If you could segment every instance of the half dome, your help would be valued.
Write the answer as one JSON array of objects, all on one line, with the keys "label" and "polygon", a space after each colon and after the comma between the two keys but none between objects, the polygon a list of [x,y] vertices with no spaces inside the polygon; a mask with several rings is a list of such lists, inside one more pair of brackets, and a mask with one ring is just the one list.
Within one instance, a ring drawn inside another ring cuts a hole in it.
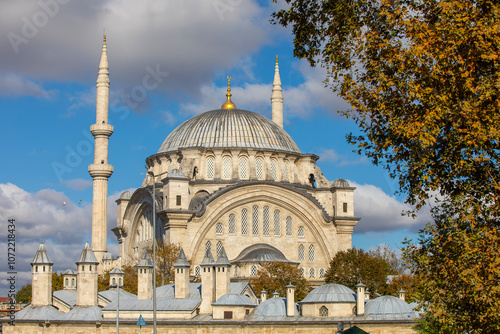
[{"label": "half dome", "polygon": [[290,136],[279,126],[267,118],[257,113],[239,109],[217,109],[200,114],[186,121],[173,130],[160,147],[158,153],[164,153],[174,151],[185,148],[194,148],[198,147],[215,149],[218,148],[243,148],[269,150],[276,150],[300,154],[299,148]]}]

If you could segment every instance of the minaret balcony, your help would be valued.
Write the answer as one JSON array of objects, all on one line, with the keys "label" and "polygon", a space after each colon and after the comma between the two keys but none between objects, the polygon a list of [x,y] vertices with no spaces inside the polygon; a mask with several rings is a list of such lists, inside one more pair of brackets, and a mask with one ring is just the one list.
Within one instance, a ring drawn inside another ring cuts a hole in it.
[{"label": "minaret balcony", "polygon": [[94,178],[97,177],[103,177],[108,178],[112,175],[113,171],[113,166],[109,164],[90,164],[88,167],[89,174]]},{"label": "minaret balcony", "polygon": [[92,134],[94,137],[99,136],[106,136],[108,137],[112,135],[113,131],[113,126],[107,123],[102,123],[100,124],[92,124],[90,128],[90,130]]}]

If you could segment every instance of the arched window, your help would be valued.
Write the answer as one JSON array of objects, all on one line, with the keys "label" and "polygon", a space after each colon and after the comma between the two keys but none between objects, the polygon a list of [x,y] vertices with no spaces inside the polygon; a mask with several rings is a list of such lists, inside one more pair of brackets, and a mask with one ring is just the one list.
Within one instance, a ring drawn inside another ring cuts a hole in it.
[{"label": "arched window", "polygon": [[231,179],[232,173],[231,163],[231,159],[229,156],[225,156],[224,158],[223,156],[223,174],[222,178],[228,180],[226,179]]},{"label": "arched window", "polygon": [[286,221],[286,236],[292,236],[293,232],[293,223],[292,218],[291,216],[287,216]]},{"label": "arched window", "polygon": [[72,278],[71,285],[71,287],[75,287],[75,280],[76,279]]},{"label": "arched window", "polygon": [[314,268],[310,268],[309,271],[309,278],[311,279],[315,279],[315,270]]},{"label": "arched window", "polygon": [[300,243],[298,250],[298,257],[299,261],[304,261],[305,259],[305,253],[304,246],[301,244]]},{"label": "arched window", "polygon": [[220,241],[218,243],[217,241],[216,249],[216,253],[218,259],[221,255],[223,246],[221,241]]},{"label": "arched window", "polygon": [[68,278],[65,278],[65,285],[64,283],[65,287],[69,287],[69,282]]},{"label": "arched window", "polygon": [[319,316],[322,317],[328,317],[328,309],[323,305],[319,310]]},{"label": "arched window", "polygon": [[170,160],[167,160],[166,163],[166,169],[167,173],[170,172],[171,168],[171,164],[172,165]]},{"label": "arched window", "polygon": [[269,236],[270,234],[270,209],[268,206],[264,206],[263,211],[263,235],[265,236]]},{"label": "arched window", "polygon": [[300,268],[301,274],[304,279],[305,277],[305,268]]},{"label": "arched window", "polygon": [[280,212],[279,210],[275,210],[274,213],[274,235],[276,236],[280,236],[281,234],[281,219]]},{"label": "arched window", "polygon": [[259,210],[257,205],[254,205],[252,208],[252,235],[254,236],[258,236],[259,234]]},{"label": "arched window", "polygon": [[284,180],[282,181],[289,181],[290,177],[289,179],[289,166],[287,162],[285,160],[284,165],[284,174],[282,179]]},{"label": "arched window", "polygon": [[315,249],[314,245],[311,244],[309,247],[309,254],[308,258],[310,262],[313,262],[315,259]]},{"label": "arched window", "polygon": [[122,286],[122,280],[123,279],[119,278],[119,286]]},{"label": "arched window", "polygon": [[206,178],[209,179],[209,180],[214,178],[215,164],[215,162],[214,157],[208,157],[206,161]]},{"label": "arched window", "polygon": [[205,245],[205,253],[213,251],[212,250],[212,246],[210,241],[207,241]]},{"label": "arched window", "polygon": [[250,276],[253,277],[257,276],[257,267],[256,265],[252,265],[250,268]]},{"label": "arched window", "polygon": [[264,176],[263,159],[261,158],[256,158],[256,175],[258,180],[264,180]]},{"label": "arched window", "polygon": [[218,235],[222,235],[223,233],[223,227],[222,222],[221,224],[220,222],[216,224],[216,234]]},{"label": "arched window", "polygon": [[116,280],[114,277],[112,280],[112,285],[115,286],[116,284]]},{"label": "arched window", "polygon": [[229,217],[228,229],[228,233],[231,235],[234,235],[236,232],[236,218],[234,214],[230,214]]},{"label": "arched window", "polygon": [[245,208],[243,208],[241,214],[241,234],[244,235],[248,235],[248,210]]},{"label": "arched window", "polygon": [[240,168],[239,166],[240,172],[240,178],[243,179],[248,179],[248,159],[245,157],[241,157],[239,163],[240,161]]},{"label": "arched window", "polygon": [[305,236],[305,230],[304,226],[299,226],[298,231],[298,237],[300,238],[304,238]]},{"label": "arched window", "polygon": [[234,268],[234,276],[239,276],[239,270],[240,268],[237,264]]},{"label": "arched window", "polygon": [[277,165],[277,161],[274,159],[272,159],[270,164],[271,172],[273,180],[277,181],[278,180]]},{"label": "arched window", "polygon": [[319,271],[319,278],[321,279],[325,278],[325,270],[324,268],[320,268]]},{"label": "arched window", "polygon": [[201,273],[201,269],[200,266],[195,266],[195,276],[198,277],[199,277]]}]

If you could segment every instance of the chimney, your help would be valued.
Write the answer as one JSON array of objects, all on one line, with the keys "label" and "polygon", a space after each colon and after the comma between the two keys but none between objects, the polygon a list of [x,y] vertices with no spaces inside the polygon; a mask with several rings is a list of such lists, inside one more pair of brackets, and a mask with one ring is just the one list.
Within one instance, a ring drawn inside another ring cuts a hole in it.
[{"label": "chimney", "polygon": [[261,296],[261,302],[264,302],[267,298],[267,296],[268,292],[264,290],[262,290],[260,294]]},{"label": "chimney", "polygon": [[84,247],[80,256],[76,263],[77,265],[77,306],[98,306],[98,274],[97,269],[99,263],[96,258],[88,242],[87,242]]},{"label": "chimney", "polygon": [[143,300],[152,299],[152,295],[153,269],[153,265],[149,256],[147,249],[145,249],[143,255],[141,259],[137,265],[138,277],[138,291],[137,296],[139,300]]},{"label": "chimney", "polygon": [[295,302],[294,298],[295,290],[295,286],[294,286],[290,284],[286,286],[287,292],[286,291],[287,310],[286,312],[288,317],[296,316],[295,315]]},{"label": "chimney", "polygon": [[212,305],[215,301],[215,272],[214,267],[215,263],[210,249],[207,249],[205,253],[205,257],[200,265],[201,269],[201,279],[202,289],[201,293],[202,297],[202,301],[200,307],[200,313],[212,313]]},{"label": "chimney", "polygon": [[52,305],[52,266],[53,264],[50,259],[43,244],[40,244],[32,263],[32,306],[45,306]]},{"label": "chimney", "polygon": [[365,298],[365,293],[366,285],[365,285],[361,283],[357,285],[356,284],[357,292],[357,299],[356,297],[357,302],[356,315],[358,316],[362,316],[364,315],[365,303],[364,296]]},{"label": "chimney", "polygon": [[183,298],[187,298],[190,292],[189,285],[190,284],[189,279],[190,264],[188,262],[184,252],[181,247],[176,263],[174,264],[175,276],[175,299]]},{"label": "chimney", "polygon": [[399,298],[404,301],[405,301],[405,292],[402,288],[400,291],[398,291]]},{"label": "chimney", "polygon": [[220,255],[217,259],[214,270],[215,270],[216,282],[216,287],[215,302],[222,296],[230,293],[230,269],[231,265],[227,257],[224,247],[222,247],[221,250]]},{"label": "chimney", "polygon": [[71,269],[66,269],[68,270],[64,271],[62,275],[63,279],[63,288],[66,289],[76,289],[76,283],[77,275],[75,271]]}]

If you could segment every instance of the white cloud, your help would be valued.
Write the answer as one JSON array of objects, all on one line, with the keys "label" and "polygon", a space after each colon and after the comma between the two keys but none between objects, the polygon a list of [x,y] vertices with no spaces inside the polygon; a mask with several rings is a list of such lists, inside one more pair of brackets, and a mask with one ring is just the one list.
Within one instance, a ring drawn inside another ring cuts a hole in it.
[{"label": "white cloud", "polygon": [[[190,94],[196,91],[195,87],[210,80],[215,69],[230,68],[241,62],[245,56],[272,42],[273,37],[278,31],[271,26],[268,21],[272,10],[269,5],[260,6],[257,0],[233,2],[227,2],[229,9],[219,9],[213,1],[184,0],[180,1],[148,0],[143,1],[123,0],[91,0],[86,1],[70,1],[66,4],[60,4],[56,13],[48,16],[47,22],[36,22],[37,13],[48,13],[36,2],[21,1],[20,5],[7,2],[0,13],[0,31],[19,36],[23,42],[17,44],[6,38],[0,39],[0,72],[15,72],[34,79],[94,83],[99,63],[102,28],[106,28],[111,81],[113,88],[126,91],[142,85],[148,73],[146,66],[153,68],[157,66],[171,74],[156,89],[176,97],[178,92]],[[31,25],[35,26],[31,34],[26,27]],[[248,69],[251,64],[246,62]]]},{"label": "white cloud", "polygon": [[[64,194],[51,189],[43,189],[35,193],[30,193],[11,183],[0,184],[0,220],[5,228],[8,219],[15,218],[16,265],[18,288],[31,279],[30,264],[40,243],[44,243],[50,258],[54,264],[54,270],[61,271],[70,268],[75,268],[75,263],[83,248],[86,241],[91,242],[92,205],[88,203],[75,204]],[[116,218],[117,210],[115,200],[119,198],[121,191],[109,195],[108,200],[108,249],[116,256],[119,249],[114,234],[109,230],[116,226]],[[6,277],[0,276],[0,295],[5,295]],[[7,261],[0,261],[0,272],[7,273]],[[7,240],[3,238],[0,242],[0,248],[7,250]]]},{"label": "white cloud", "polygon": [[355,233],[378,232],[401,230],[406,230],[414,232],[420,229],[431,220],[428,208],[425,208],[420,211],[415,219],[401,213],[414,209],[409,205],[401,202],[394,197],[387,194],[380,188],[373,185],[366,184],[362,185],[349,181],[352,186],[357,188],[354,193],[355,216],[361,217],[361,220],[355,228]]},{"label": "white cloud", "polygon": [[38,98],[42,98],[47,99],[54,95],[56,91],[46,91],[43,86],[39,84],[20,75],[14,74],[5,74],[0,76],[0,95],[9,97],[32,96]]},{"label": "white cloud", "polygon": [[77,179],[65,180],[64,183],[66,187],[77,190],[83,190],[92,186],[93,182],[92,181],[88,179],[83,179],[79,178]]},{"label": "white cloud", "polygon": [[[344,100],[337,96],[331,89],[324,87],[322,81],[326,76],[326,72],[320,68],[311,68],[304,62],[300,62],[299,69],[304,78],[304,82],[296,86],[287,85],[286,81],[282,80],[282,84],[284,100],[284,112],[285,122],[291,118],[298,117],[307,119],[314,109],[319,108],[328,112],[334,113],[338,110],[343,110],[349,108]],[[270,79],[269,83],[244,83],[241,87],[232,82],[231,86],[232,100],[238,108],[257,112],[264,115],[270,116],[271,112],[271,106],[270,99],[272,91],[272,82]],[[227,87],[225,83],[221,85],[216,85],[212,83],[201,85],[199,92],[199,101],[181,104],[181,112],[189,115],[193,115],[217,108],[224,102],[224,97]],[[361,163],[365,161],[360,160],[352,163]]]},{"label": "white cloud", "polygon": [[333,163],[335,163],[335,165],[339,167],[353,165],[364,164],[368,162],[367,158],[363,156],[356,159],[350,159],[346,156],[341,154],[339,154],[333,149],[320,149],[320,153],[319,154],[321,161],[329,161]]}]

